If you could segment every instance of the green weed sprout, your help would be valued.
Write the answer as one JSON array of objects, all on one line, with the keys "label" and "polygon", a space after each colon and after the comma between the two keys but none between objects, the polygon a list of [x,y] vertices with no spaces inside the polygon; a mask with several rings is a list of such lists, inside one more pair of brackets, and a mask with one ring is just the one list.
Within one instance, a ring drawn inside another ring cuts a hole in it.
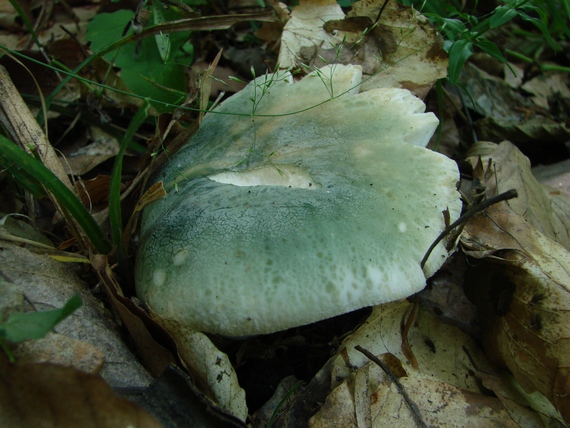
[{"label": "green weed sprout", "polygon": [[[481,17],[477,17],[461,11],[461,5],[456,2],[401,0],[402,4],[415,7],[431,20],[446,39],[444,49],[448,52],[449,60],[448,81],[453,84],[457,83],[462,70],[465,63],[477,48],[503,63],[508,63],[497,45],[483,35],[488,31],[502,26],[517,17],[532,24],[538,28],[551,48],[557,50],[561,48],[554,40],[546,23],[552,15],[564,15],[564,13],[552,14],[540,4],[549,4],[553,7],[553,0],[536,1],[524,0],[505,0],[490,13]],[[569,7],[565,6],[566,20],[570,15]],[[554,21],[560,21],[561,17],[557,16]]]},{"label": "green weed sprout", "polygon": [[78,295],[74,295],[65,304],[62,308],[53,310],[24,313],[15,313],[10,316],[6,322],[0,324],[0,347],[4,350],[11,362],[15,360],[8,346],[8,342],[17,343],[29,340],[42,338],[56,326],[56,325],[69,316],[82,305],[82,300]]}]

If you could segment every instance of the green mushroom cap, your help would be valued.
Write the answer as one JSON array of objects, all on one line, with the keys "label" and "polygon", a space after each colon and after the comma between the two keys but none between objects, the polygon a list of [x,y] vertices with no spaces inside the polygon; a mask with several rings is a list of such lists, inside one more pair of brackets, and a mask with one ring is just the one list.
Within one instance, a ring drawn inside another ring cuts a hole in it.
[{"label": "green mushroom cap", "polygon": [[169,195],[144,209],[136,267],[137,294],[159,315],[200,331],[233,336],[264,334],[310,323],[365,307],[400,299],[422,290],[427,280],[449,256],[444,244],[437,245],[423,269],[419,265],[429,247],[446,226],[443,212],[449,210],[451,223],[460,215],[461,203],[456,187],[459,176],[455,161],[425,148],[438,123],[433,113],[426,114],[424,103],[403,89],[374,89],[360,94],[361,71],[359,66],[328,65],[293,84],[288,72],[261,76],[205,116],[199,131],[158,174],[154,182],[162,181]]}]

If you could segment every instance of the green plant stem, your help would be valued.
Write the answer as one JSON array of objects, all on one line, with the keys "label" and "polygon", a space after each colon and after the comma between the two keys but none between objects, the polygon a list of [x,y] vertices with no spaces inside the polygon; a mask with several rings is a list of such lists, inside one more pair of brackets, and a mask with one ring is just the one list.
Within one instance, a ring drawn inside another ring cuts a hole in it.
[{"label": "green plant stem", "polygon": [[26,28],[37,46],[41,49],[43,49],[43,45],[40,42],[33,27],[28,18],[16,0],[8,0],[12,6],[16,11],[23,22]]},{"label": "green plant stem", "polygon": [[[554,64],[548,64],[538,64],[537,65],[541,71],[557,71],[561,72],[570,73],[570,67],[566,67]],[[529,57],[525,55],[515,51],[506,48],[505,53],[519,60],[529,64],[536,63],[536,61]]]},{"label": "green plant stem", "polygon": [[148,100],[145,100],[144,104],[137,112],[133,118],[120,144],[120,148],[115,160],[114,167],[112,172],[109,199],[109,217],[114,245],[118,248],[119,256],[119,260],[126,261],[126,250],[123,235],[120,192],[122,173],[122,166],[124,154],[131,140],[136,132],[148,116],[148,111],[150,107]]},{"label": "green plant stem", "polygon": [[0,163],[6,170],[10,171],[15,167],[17,171],[14,175],[17,180],[20,171],[26,171],[28,178],[33,177],[36,182],[44,186],[53,196],[57,201],[60,207],[65,210],[64,215],[68,214],[76,221],[88,238],[96,250],[101,254],[108,254],[112,249],[112,245],[92,216],[73,192],[62,182],[40,161],[36,159],[18,147],[11,140],[0,134]]}]

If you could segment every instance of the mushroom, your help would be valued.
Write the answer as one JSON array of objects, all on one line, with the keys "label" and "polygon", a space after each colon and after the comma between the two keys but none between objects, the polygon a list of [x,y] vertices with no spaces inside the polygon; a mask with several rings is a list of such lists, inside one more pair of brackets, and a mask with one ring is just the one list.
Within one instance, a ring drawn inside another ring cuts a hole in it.
[{"label": "mushroom", "polygon": [[359,93],[362,73],[359,66],[328,65],[293,83],[289,72],[263,75],[206,115],[199,130],[155,177],[155,182],[162,181],[169,195],[144,209],[136,267],[137,294],[158,315],[200,331],[235,336],[269,333],[322,320],[367,306],[398,300],[420,291],[449,255],[444,242],[436,245],[423,269],[419,265],[427,250],[446,225],[443,212],[448,210],[451,223],[460,215],[461,203],[456,187],[459,176],[456,163],[445,156],[424,148],[439,123],[434,115],[426,112],[423,102],[404,89],[385,88]]}]

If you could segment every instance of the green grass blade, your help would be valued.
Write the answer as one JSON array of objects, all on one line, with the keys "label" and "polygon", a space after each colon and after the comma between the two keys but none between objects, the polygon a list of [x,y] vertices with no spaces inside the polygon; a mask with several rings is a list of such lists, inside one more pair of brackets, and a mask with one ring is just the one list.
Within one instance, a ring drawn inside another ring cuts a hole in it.
[{"label": "green grass blade", "polygon": [[133,118],[120,144],[120,148],[115,160],[114,166],[111,178],[111,182],[109,198],[109,215],[112,233],[113,242],[119,250],[119,257],[122,258],[125,256],[125,246],[123,240],[123,233],[121,207],[120,193],[122,172],[122,166],[124,154],[135,133],[144,122],[148,116],[148,111],[150,107],[150,102],[146,99]]},{"label": "green grass blade", "polygon": [[34,42],[39,48],[43,47],[38,38],[33,26],[28,19],[26,15],[16,0],[8,0],[12,6],[16,11],[18,15],[34,41]]},{"label": "green grass blade", "polygon": [[[18,147],[11,140],[0,134],[0,165],[10,171],[14,169],[25,171],[25,176],[29,178],[33,177],[37,183],[42,184],[55,198],[62,208],[66,210],[82,229],[95,249],[102,254],[107,254],[113,249],[111,244],[93,217],[74,193],[63,183],[40,161],[36,159]],[[17,179],[20,174],[16,173],[13,175]]]}]

